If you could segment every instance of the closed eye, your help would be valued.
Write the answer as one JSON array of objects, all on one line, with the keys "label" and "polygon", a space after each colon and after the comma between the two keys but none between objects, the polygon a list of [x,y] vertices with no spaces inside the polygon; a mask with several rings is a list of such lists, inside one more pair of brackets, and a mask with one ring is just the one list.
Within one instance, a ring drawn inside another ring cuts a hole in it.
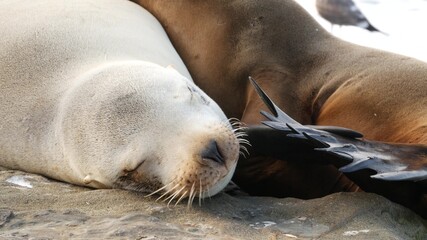
[{"label": "closed eye", "polygon": [[187,85],[187,87],[189,90],[191,94],[191,100],[192,100],[194,95],[198,96],[201,100],[203,104],[208,105],[210,104],[208,103],[210,103],[208,99],[207,99],[201,94],[200,93],[197,89],[189,85]]}]

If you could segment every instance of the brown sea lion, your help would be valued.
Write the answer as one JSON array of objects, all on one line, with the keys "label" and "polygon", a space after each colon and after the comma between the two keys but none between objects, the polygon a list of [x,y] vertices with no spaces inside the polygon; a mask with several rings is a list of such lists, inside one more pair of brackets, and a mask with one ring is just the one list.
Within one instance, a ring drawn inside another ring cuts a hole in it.
[{"label": "brown sea lion", "polygon": [[[368,140],[427,145],[427,64],[407,57],[354,45],[335,38],[329,34],[293,0],[268,0],[264,1],[230,0],[197,1],[185,0],[168,1],[156,0],[133,0],[149,11],[160,21],[191,74],[196,84],[218,103],[228,117],[234,117],[249,125],[259,124],[265,118],[258,113],[266,108],[247,79],[251,75],[276,103],[278,107],[302,124],[343,126],[361,132]],[[239,162],[234,179],[243,189],[252,194],[285,197],[313,198],[339,191],[358,191],[359,187],[331,165],[304,165],[294,161],[280,161],[273,157],[253,156]],[[377,192],[405,205],[426,216],[427,202],[425,193],[410,182],[392,183],[363,177],[358,183],[363,190]],[[352,174],[347,174],[354,179],[359,179]],[[427,157],[419,164],[426,164]]]}]

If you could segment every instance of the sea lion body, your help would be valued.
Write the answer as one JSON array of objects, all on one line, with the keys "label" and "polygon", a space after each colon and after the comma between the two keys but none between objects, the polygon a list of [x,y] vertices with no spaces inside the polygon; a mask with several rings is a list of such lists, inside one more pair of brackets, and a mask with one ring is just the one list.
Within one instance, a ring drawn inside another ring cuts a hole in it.
[{"label": "sea lion body", "polygon": [[[232,176],[239,152],[237,140],[226,117],[215,103],[193,83],[187,70],[158,21],[149,13],[135,4],[127,1],[107,1],[87,0],[67,1],[45,0],[38,1],[16,0],[0,2],[0,30],[3,36],[0,40],[0,122],[0,166],[42,174],[46,176],[76,184],[99,188],[117,187],[149,192],[163,187],[177,198],[181,196],[205,196],[214,194],[224,187]],[[209,157],[218,152],[222,155],[213,160]],[[174,68],[166,68],[170,64]]]},{"label": "sea lion body", "polygon": [[[248,80],[248,76],[252,76],[276,104],[294,119],[303,124],[340,126],[350,128],[363,133],[366,139],[398,143],[427,144],[427,64],[407,57],[354,45],[338,39],[329,34],[293,0],[248,1],[244,0],[191,1],[187,0],[168,1],[150,0],[135,0],[159,19],[190,72],[196,84],[215,100],[228,116],[237,118],[247,124],[259,124],[265,118],[259,114],[260,110],[267,110]],[[332,166],[299,164],[294,161],[283,161],[263,156],[254,156],[240,161],[233,180],[250,194],[286,197],[313,198],[339,191],[358,191],[359,187]],[[426,210],[427,202],[425,196],[410,186],[405,189],[412,193],[401,192],[394,186],[367,178],[366,184],[361,182],[363,190],[378,192],[421,212]]]}]

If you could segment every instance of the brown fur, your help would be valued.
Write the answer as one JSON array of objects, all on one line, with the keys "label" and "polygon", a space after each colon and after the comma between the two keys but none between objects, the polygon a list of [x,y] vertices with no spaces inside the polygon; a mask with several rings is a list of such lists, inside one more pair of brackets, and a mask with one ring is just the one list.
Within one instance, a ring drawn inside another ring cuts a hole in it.
[{"label": "brown fur", "polygon": [[[251,75],[277,104],[282,109],[296,120],[303,124],[335,125],[351,128],[363,133],[367,139],[394,142],[427,144],[427,64],[402,56],[353,45],[337,39],[326,32],[300,7],[292,0],[266,0],[262,1],[236,0],[213,0],[205,1],[183,0],[135,0],[157,17],[164,27],[197,84],[220,105],[228,117],[235,117],[248,124],[257,124],[264,119],[258,112],[265,107],[246,78]],[[253,194],[307,198],[319,197],[337,191],[357,191],[358,187],[332,166],[310,166],[258,157],[240,161],[234,180],[247,191]],[[362,185],[369,191],[378,187],[387,197],[415,208],[417,212],[426,211],[426,197],[414,190],[410,201],[387,195],[393,186],[383,187],[388,184],[372,180]]]}]

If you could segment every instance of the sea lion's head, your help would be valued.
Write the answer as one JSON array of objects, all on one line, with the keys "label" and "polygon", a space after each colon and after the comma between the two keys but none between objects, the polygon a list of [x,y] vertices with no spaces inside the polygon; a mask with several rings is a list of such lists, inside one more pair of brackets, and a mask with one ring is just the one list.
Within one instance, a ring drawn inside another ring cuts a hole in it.
[{"label": "sea lion's head", "polygon": [[235,169],[239,153],[239,141],[231,125],[219,106],[193,83],[175,70],[144,62],[113,65],[91,72],[67,94],[67,100],[63,105],[64,110],[63,124],[66,136],[64,145],[76,163],[87,185],[97,187],[101,186],[121,188],[152,193],[157,192],[165,199],[178,201],[187,197],[192,201],[196,196],[202,198],[216,194],[228,184]]}]

